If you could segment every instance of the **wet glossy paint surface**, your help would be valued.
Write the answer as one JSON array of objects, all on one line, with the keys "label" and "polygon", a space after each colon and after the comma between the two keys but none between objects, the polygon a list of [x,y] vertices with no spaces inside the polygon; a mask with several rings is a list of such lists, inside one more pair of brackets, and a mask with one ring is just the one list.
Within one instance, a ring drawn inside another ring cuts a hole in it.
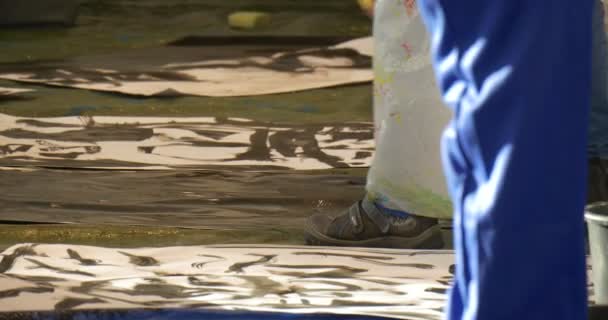
[{"label": "wet glossy paint surface", "polygon": [[8,320],[24,320],[29,319],[33,320],[42,319],[48,320],[61,319],[65,320],[72,319],[88,319],[93,320],[97,319],[114,320],[137,320],[182,319],[186,320],[191,319],[222,320],[226,319],[237,320],[336,320],[382,320],[388,318],[379,317],[352,315],[312,314],[305,315],[299,314],[298,315],[275,312],[259,312],[202,310],[198,309],[190,310],[173,310],[169,309],[149,310],[103,310],[68,311],[66,312],[29,312],[1,313],[0,318]]},{"label": "wet glossy paint surface", "polygon": [[[451,273],[450,254],[434,255],[355,249],[300,247],[306,218],[317,210],[335,214],[363,196],[367,169],[373,156],[372,85],[367,83],[256,97],[139,97],[2,81],[0,86],[34,92],[0,90],[0,189],[0,222],[0,247],[5,248],[19,242],[51,242],[58,246],[17,245],[4,253],[0,262],[0,311],[31,310],[32,300],[40,309],[67,312],[75,309],[212,308],[306,314],[312,312],[373,315],[411,319],[439,319]],[[6,32],[2,70],[16,70],[25,66],[48,72],[42,66],[91,61],[102,63],[107,56],[136,57],[148,51],[170,60],[210,35],[271,35],[356,38],[369,35],[370,23],[351,0],[305,3],[301,1],[235,1],[230,5],[225,1],[182,1],[173,8],[153,0],[145,2],[98,1],[94,6],[103,14],[95,15],[87,6],[76,28]],[[268,29],[244,32],[227,29],[224,20],[228,12],[257,5],[273,13],[273,27]],[[229,243],[233,246],[173,248],[167,246]],[[165,55],[169,43],[174,43],[176,56]],[[369,59],[360,57],[352,61],[369,65]],[[136,61],[140,65],[153,65],[156,61]]]},{"label": "wet glossy paint surface", "polygon": [[[297,243],[301,241],[301,228],[306,217],[317,210],[339,211],[362,196],[365,172],[373,153],[371,121],[371,83],[257,97],[212,98],[208,97],[160,97],[146,98],[0,81],[0,108],[0,162],[4,196],[0,200],[3,211],[0,218],[4,223],[21,223],[3,228],[4,246],[10,245],[11,238],[24,241],[77,242],[91,243],[95,238],[124,246],[141,244],[146,234],[157,235],[159,244],[212,243],[215,236],[219,242],[268,242]],[[173,1],[171,5],[156,0],[143,2],[106,0],[85,3],[74,28],[1,28],[2,70],[16,70],[23,67],[44,72],[44,65],[101,66],[140,70],[160,64],[185,63],[201,57],[187,52],[203,52],[209,57],[244,57],[252,50],[259,56],[276,50],[311,48],[369,35],[371,24],[352,0],[338,0],[315,4],[296,1]],[[272,15],[271,27],[249,31],[234,30],[225,25],[228,13],[249,8],[267,11]],[[33,226],[30,230],[22,223],[67,223],[81,226]],[[199,235],[175,227],[187,227],[205,231]],[[228,46],[235,39],[243,39],[238,49]],[[216,47],[204,49],[212,39]],[[362,60],[369,67],[369,57]]]},{"label": "wet glossy paint surface", "polygon": [[53,245],[18,245],[4,252],[0,265],[1,288],[5,294],[0,297],[0,312],[32,310],[26,301],[36,301],[38,311],[54,310],[59,312],[90,309],[193,308],[213,308],[225,310],[267,311],[304,314],[314,313],[353,314],[405,319],[440,319],[448,287],[453,274],[452,253],[448,251],[414,251],[371,249],[336,249],[290,246],[228,246],[184,247],[149,249],[112,249],[96,247]]}]

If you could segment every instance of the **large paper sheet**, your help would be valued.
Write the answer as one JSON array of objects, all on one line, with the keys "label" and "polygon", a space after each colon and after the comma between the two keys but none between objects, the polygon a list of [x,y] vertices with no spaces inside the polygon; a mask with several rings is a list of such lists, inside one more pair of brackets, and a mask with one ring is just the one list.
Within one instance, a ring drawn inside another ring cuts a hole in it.
[{"label": "large paper sheet", "polygon": [[368,123],[347,123],[328,125],[283,126],[237,118],[220,119],[211,117],[187,118],[153,117],[102,117],[21,118],[0,114],[0,166],[31,166],[112,169],[128,168],[135,169],[156,169],[222,167],[284,168],[302,170],[359,167],[369,166],[374,146],[372,125]]},{"label": "large paper sheet", "polygon": [[371,65],[372,39],[366,38],[331,46],[302,48],[293,44],[283,46],[260,44],[239,45],[239,40],[235,39],[233,44],[186,47],[173,46],[133,50],[122,53],[78,58],[59,62],[3,66],[0,70],[0,79],[49,85],[143,96],[178,96],[185,95],[218,97],[263,95],[292,92],[358,83],[371,82],[373,78]]},{"label": "large paper sheet", "polygon": [[402,319],[440,319],[453,272],[453,254],[449,251],[412,251],[373,249],[267,246],[215,246],[133,249],[118,249],[65,245],[39,245],[21,244],[6,250],[0,263],[0,291],[11,293],[0,295],[0,311],[54,310],[136,308],[216,308],[228,310],[272,311],[294,313],[326,313],[371,315]]}]

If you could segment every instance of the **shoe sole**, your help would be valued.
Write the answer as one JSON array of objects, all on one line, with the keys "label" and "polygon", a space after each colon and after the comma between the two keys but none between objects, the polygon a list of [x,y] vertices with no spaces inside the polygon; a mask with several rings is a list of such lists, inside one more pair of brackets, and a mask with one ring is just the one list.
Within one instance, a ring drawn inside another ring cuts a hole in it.
[{"label": "shoe sole", "polygon": [[375,238],[364,240],[342,240],[329,237],[316,231],[310,223],[307,223],[305,231],[305,240],[307,245],[318,246],[331,246],[354,247],[394,248],[399,249],[442,249],[444,245],[440,227],[434,226],[415,237],[401,237],[391,236]]}]

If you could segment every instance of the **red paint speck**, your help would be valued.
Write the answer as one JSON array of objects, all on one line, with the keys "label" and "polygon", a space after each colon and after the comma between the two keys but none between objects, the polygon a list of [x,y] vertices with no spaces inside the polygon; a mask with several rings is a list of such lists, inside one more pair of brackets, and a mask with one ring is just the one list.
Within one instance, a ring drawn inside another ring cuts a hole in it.
[{"label": "red paint speck", "polygon": [[408,43],[403,43],[401,46],[403,47],[405,51],[408,58],[412,56],[412,49]]},{"label": "red paint speck", "polygon": [[412,16],[415,12],[416,8],[416,4],[415,0],[403,0],[403,3],[406,9],[407,14],[408,16]]}]

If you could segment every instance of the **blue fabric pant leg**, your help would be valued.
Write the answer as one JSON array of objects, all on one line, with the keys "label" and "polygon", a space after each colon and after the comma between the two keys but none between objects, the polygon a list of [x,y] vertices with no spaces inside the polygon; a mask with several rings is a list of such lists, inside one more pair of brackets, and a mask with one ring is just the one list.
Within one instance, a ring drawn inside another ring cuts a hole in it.
[{"label": "blue fabric pant leg", "polygon": [[589,134],[588,151],[590,157],[596,157],[608,159],[608,49],[605,29],[604,10],[601,0],[595,0],[594,3],[592,35],[592,83],[591,106],[591,112],[589,122]]},{"label": "blue fabric pant leg", "polygon": [[455,283],[451,291],[448,319],[514,320],[535,319],[586,319],[586,286],[583,213],[586,187],[586,148],[590,90],[592,1],[540,0],[419,0],[419,6],[431,35],[434,65],[439,86],[446,104],[454,110],[454,118],[444,132],[442,147],[444,167],[449,189],[454,205],[454,236],[457,260]]}]

